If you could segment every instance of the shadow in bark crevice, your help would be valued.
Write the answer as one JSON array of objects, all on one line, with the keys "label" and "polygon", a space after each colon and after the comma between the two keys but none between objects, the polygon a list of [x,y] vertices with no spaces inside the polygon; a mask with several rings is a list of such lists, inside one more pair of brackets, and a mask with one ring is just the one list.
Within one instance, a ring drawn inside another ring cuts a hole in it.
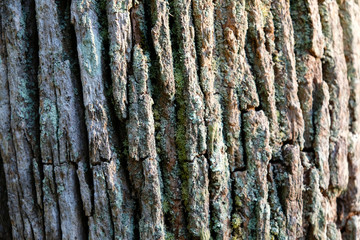
[{"label": "shadow in bark crevice", "polygon": [[[3,165],[3,161],[0,155],[0,239],[12,239],[11,228],[11,224],[7,202],[7,192],[5,175]],[[0,23],[1,21],[1,16],[0,18]]]}]

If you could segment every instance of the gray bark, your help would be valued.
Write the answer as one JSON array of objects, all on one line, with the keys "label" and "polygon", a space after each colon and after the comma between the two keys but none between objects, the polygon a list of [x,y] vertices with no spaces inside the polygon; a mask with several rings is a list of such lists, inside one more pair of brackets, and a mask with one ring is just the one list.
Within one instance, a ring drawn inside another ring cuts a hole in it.
[{"label": "gray bark", "polygon": [[149,0],[135,1],[123,0],[2,0],[0,4],[0,239],[302,239],[360,239],[360,2],[356,0],[217,0]]}]

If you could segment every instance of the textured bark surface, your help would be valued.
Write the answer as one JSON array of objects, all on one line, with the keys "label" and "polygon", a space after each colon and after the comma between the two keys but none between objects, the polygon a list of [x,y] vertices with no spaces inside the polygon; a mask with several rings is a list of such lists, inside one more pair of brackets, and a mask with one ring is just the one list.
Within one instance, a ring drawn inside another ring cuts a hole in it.
[{"label": "textured bark surface", "polygon": [[360,239],[360,2],[356,0],[218,0],[2,0],[0,4],[0,239],[202,239]]}]

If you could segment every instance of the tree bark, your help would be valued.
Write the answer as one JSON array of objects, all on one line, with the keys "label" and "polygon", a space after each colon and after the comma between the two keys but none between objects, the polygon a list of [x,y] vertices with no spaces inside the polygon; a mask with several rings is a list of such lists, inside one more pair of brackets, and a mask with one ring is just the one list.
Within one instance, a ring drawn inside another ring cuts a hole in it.
[{"label": "tree bark", "polygon": [[360,0],[138,0],[2,0],[0,4],[0,239],[282,239],[360,239]]}]

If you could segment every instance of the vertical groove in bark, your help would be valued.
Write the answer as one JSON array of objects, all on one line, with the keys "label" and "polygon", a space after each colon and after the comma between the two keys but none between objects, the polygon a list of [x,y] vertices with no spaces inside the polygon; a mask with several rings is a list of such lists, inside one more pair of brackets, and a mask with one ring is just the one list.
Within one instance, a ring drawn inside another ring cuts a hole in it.
[{"label": "vertical groove in bark", "polygon": [[[313,114],[315,105],[314,98],[316,95],[316,84],[322,82],[322,71],[320,58],[322,57],[324,45],[324,41],[322,33],[317,1],[309,0],[304,1],[291,1],[291,12],[294,28],[295,47],[296,65],[296,71],[299,87],[298,93],[304,120],[304,148],[306,151],[311,150],[313,145],[315,128],[313,118],[314,120]],[[329,157],[325,154],[326,159]]]},{"label": "vertical groove in bark", "polygon": [[[111,69],[112,65],[110,48],[112,43],[110,39],[110,30],[108,18],[108,8],[107,1],[97,1],[97,14],[99,21],[99,27],[102,38],[102,61],[103,77],[105,85],[106,108],[108,117],[109,141],[111,145],[111,149],[116,157],[116,160],[107,165],[104,171],[106,176],[107,195],[109,200],[109,204],[111,208],[111,222],[114,229],[114,239],[130,239],[135,238],[134,225],[134,202],[131,195],[130,180],[128,172],[126,171],[127,165],[128,154],[123,152],[126,150],[127,135],[126,130],[126,123],[118,116],[115,101],[114,92],[110,92],[116,87],[112,81]],[[122,86],[121,90],[127,91]]]},{"label": "vertical groove in bark", "polygon": [[[99,237],[111,239],[113,235],[113,231],[111,223],[110,208],[106,194],[105,177],[101,165],[101,160],[110,161],[111,155],[108,139],[108,135],[106,124],[107,120],[104,105],[105,100],[104,93],[104,82],[102,81],[101,56],[101,45],[98,26],[97,19],[94,9],[94,4],[90,2],[85,2],[81,3],[73,0],[71,7],[71,16],[75,29],[77,40],[77,47],[83,90],[83,94],[85,109],[86,124],[87,126],[90,156],[90,162],[92,166],[93,184],[94,187],[93,192],[93,203],[97,202],[97,204],[93,204],[89,218],[89,237],[94,238]],[[79,18],[81,12],[84,17]],[[99,231],[94,230],[96,225]]]}]

